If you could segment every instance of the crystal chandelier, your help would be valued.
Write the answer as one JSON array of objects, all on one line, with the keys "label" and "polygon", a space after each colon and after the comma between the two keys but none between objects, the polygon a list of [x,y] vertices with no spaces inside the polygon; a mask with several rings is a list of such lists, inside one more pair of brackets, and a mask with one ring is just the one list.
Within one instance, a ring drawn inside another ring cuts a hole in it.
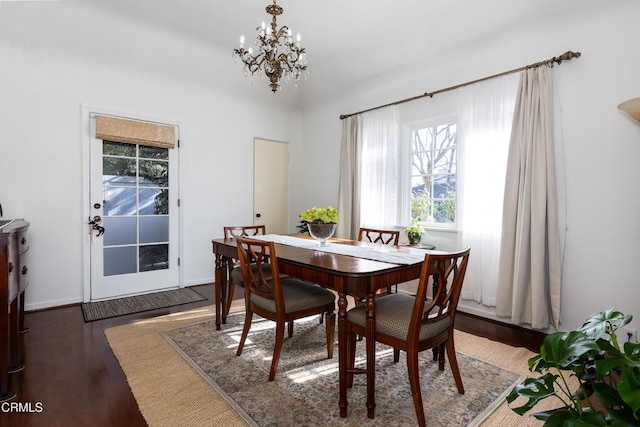
[{"label": "crystal chandelier", "polygon": [[[264,22],[255,29],[258,33],[255,45],[255,55],[254,48],[250,46],[248,50],[244,48],[244,34],[240,38],[240,47],[233,50],[234,63],[239,59],[243,62],[245,75],[252,75],[262,70],[269,79],[271,91],[275,93],[280,89],[280,82],[283,77],[286,82],[291,78],[295,78],[295,87],[302,76],[308,77],[306,51],[300,44],[300,35],[298,34],[295,42],[293,41],[292,32],[287,26],[282,26],[279,30],[277,26],[276,17],[283,13],[283,8],[276,4],[276,0],[273,0],[273,4],[266,7],[266,12],[272,16],[271,25],[267,26]],[[258,75],[262,79],[262,74]]]}]

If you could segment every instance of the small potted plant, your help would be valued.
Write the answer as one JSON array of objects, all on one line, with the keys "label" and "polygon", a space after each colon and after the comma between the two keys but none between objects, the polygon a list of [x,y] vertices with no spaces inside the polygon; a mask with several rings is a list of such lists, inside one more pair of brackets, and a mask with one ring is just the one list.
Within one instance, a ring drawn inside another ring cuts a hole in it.
[{"label": "small potted plant", "polygon": [[[615,332],[631,321],[633,317],[612,309],[590,316],[580,328],[574,331],[553,333],[546,336],[540,350],[540,354],[528,359],[529,370],[537,374],[514,387],[506,399],[510,405],[520,397],[525,398],[524,403],[518,402],[511,409],[521,416],[531,410],[540,401],[547,398],[556,398],[560,406],[551,410],[534,413],[535,418],[544,421],[545,427],[566,426],[640,426],[640,343],[631,336],[623,336],[625,342],[621,345]],[[578,381],[573,385],[570,377]]]},{"label": "small potted plant", "polygon": [[424,231],[421,226],[418,222],[414,220],[411,226],[404,229],[404,231],[408,238],[410,245],[414,245],[420,243]]},{"label": "small potted plant", "polygon": [[320,246],[326,246],[326,240],[332,236],[337,226],[338,218],[337,210],[331,206],[324,208],[313,207],[299,214],[302,223],[299,227],[302,231],[306,225],[306,229],[310,235],[320,241]]}]

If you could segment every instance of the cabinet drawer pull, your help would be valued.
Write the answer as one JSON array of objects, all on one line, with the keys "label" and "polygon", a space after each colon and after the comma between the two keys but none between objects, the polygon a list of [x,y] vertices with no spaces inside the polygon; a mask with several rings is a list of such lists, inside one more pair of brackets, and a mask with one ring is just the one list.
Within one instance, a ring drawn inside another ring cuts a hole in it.
[{"label": "cabinet drawer pull", "polygon": [[22,270],[22,274],[25,275],[28,273],[28,269],[27,266],[23,266]]},{"label": "cabinet drawer pull", "polygon": [[9,262],[8,267],[8,272],[11,273],[13,271],[14,267],[13,263],[11,262]]}]

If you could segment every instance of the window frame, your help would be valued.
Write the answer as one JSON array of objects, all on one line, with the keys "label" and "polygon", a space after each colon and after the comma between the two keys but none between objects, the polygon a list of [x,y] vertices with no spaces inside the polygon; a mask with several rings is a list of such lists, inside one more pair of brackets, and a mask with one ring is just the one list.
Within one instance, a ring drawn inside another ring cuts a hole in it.
[{"label": "window frame", "polygon": [[412,222],[411,210],[412,198],[413,160],[413,144],[412,135],[417,130],[437,126],[455,124],[456,128],[455,144],[453,148],[455,151],[455,175],[456,188],[454,201],[455,203],[455,218],[453,222],[449,223],[427,222],[421,220],[420,224],[423,228],[428,230],[449,231],[458,232],[459,214],[459,201],[460,201],[458,184],[459,184],[460,170],[459,156],[460,148],[458,143],[459,139],[458,119],[457,114],[449,114],[411,122],[403,124],[403,143],[405,150],[404,162],[406,166],[405,178],[402,193],[405,195],[402,208],[403,216],[409,224]]}]

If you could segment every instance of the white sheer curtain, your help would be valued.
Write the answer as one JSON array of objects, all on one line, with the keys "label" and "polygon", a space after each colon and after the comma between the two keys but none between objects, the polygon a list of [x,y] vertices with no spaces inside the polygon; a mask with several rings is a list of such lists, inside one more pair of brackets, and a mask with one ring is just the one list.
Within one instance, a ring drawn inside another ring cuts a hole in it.
[{"label": "white sheer curtain", "polygon": [[388,228],[399,224],[398,213],[399,206],[398,193],[398,161],[400,145],[400,130],[397,107],[392,106],[363,114],[361,164],[360,177],[361,181],[360,202],[360,225],[374,227]]},{"label": "white sheer curtain", "polygon": [[468,269],[461,297],[490,306],[496,306],[496,297],[502,223],[502,211],[508,150],[519,76],[512,74],[464,87],[459,90],[458,138],[459,172],[459,228],[462,233],[464,245],[471,247]]},{"label": "white sheer curtain", "polygon": [[527,323],[536,328],[546,329],[551,325],[558,327],[560,316],[561,264],[561,243],[558,210],[558,192],[556,174],[556,145],[554,139],[553,76],[551,67],[544,66],[522,72],[515,112],[513,129],[509,152],[504,202],[502,239],[496,312],[500,316],[510,317],[513,324]]},{"label": "white sheer curtain", "polygon": [[338,204],[337,208],[339,220],[335,236],[343,238],[356,239],[360,223],[360,169],[362,145],[362,120],[361,115],[347,117],[343,120],[339,190]]}]

